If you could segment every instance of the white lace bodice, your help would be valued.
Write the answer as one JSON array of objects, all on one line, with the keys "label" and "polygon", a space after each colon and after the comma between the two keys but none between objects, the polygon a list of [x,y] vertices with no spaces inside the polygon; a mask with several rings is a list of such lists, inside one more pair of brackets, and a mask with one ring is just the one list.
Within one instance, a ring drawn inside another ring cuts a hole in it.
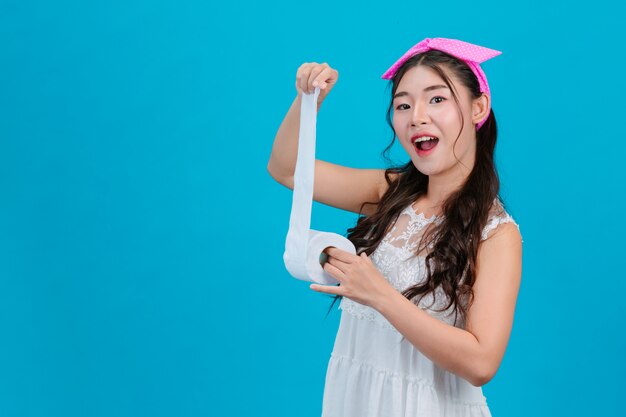
[{"label": "white lace bodice", "polygon": [[[438,216],[425,217],[423,213],[416,213],[411,203],[401,213],[370,258],[377,268],[396,290],[401,291],[425,280],[427,275],[425,262],[426,254],[415,255],[416,250],[421,238],[430,225],[434,223],[440,224],[443,218]],[[459,314],[456,325],[453,305],[443,312],[435,310],[443,310],[449,300],[441,288],[437,288],[435,298],[432,293],[422,297],[418,305],[430,314],[449,324],[465,328]],[[375,323],[385,328],[396,329],[376,310],[343,296],[339,308],[345,312]],[[519,227],[512,218],[504,209],[501,202],[496,198],[487,223],[482,232],[481,240],[486,240],[500,224],[512,222]]]}]

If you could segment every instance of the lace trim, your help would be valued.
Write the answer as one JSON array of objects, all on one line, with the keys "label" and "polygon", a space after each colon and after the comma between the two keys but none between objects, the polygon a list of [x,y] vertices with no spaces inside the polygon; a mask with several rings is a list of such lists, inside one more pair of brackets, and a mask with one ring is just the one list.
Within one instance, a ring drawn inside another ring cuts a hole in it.
[{"label": "lace trim", "polygon": [[[409,245],[409,240],[412,235],[421,230],[428,225],[432,223],[440,224],[443,220],[442,216],[433,215],[426,218],[423,212],[416,213],[413,207],[413,202],[405,208],[401,214],[406,213],[410,216],[411,220],[404,231],[399,235],[389,239],[386,237],[390,235],[397,229],[395,224],[383,241],[390,243],[401,239],[407,241],[401,249],[408,253],[414,253],[417,246],[418,242],[414,242]],[[511,215],[505,211],[500,201],[497,197],[494,201],[495,206],[500,209],[500,212],[491,216],[487,225],[483,228],[481,240],[486,240],[489,233],[501,224],[513,222],[521,233],[520,228]]]},{"label": "lace trim", "polygon": [[396,328],[382,315],[376,310],[368,306],[356,302],[346,297],[343,297],[338,308],[360,320],[364,320],[370,322],[379,326],[393,331],[396,333],[400,334]]},{"label": "lace trim", "polygon": [[[381,314],[373,308],[354,301],[346,297],[343,297],[338,308],[359,320],[363,320],[383,328],[393,331],[398,339],[403,340],[403,335]],[[447,303],[445,296],[442,292],[438,291],[436,299],[433,304],[433,293],[425,295],[417,306],[433,317],[448,324],[453,325],[454,321],[454,313],[452,307],[447,310],[441,311],[433,311],[443,309]],[[459,318],[456,326],[463,328],[463,324]]]},{"label": "lace trim", "polygon": [[519,225],[515,221],[508,213],[504,213],[504,216],[499,215],[493,217],[483,229],[482,233],[481,240],[486,240],[488,237],[489,232],[490,232],[496,228],[501,224],[503,224],[511,222],[517,226],[519,232],[520,228]]},{"label": "lace trim", "polygon": [[423,212],[416,213],[412,206],[413,206],[413,203],[404,209],[406,210],[414,221],[417,222],[420,227],[420,229],[429,224],[435,222],[439,223],[443,221],[443,217],[435,215],[431,215],[430,217],[426,218]]},{"label": "lace trim", "polygon": [[[444,217],[439,217],[434,215],[427,218],[423,213],[416,213],[412,208],[412,203],[401,212],[396,221],[381,241],[381,244],[392,248],[400,261],[404,261],[410,257],[414,256],[420,241],[419,237],[423,229],[431,223],[441,223]],[[427,248],[432,249],[434,244],[430,243]],[[404,228],[396,235],[399,227]]]}]

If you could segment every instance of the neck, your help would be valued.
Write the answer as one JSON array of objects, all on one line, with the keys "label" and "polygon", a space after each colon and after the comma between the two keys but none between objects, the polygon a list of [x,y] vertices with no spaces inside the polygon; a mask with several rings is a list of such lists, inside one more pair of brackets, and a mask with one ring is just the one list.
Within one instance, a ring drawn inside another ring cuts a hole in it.
[{"label": "neck", "polygon": [[471,146],[463,155],[459,155],[460,160],[446,170],[428,176],[428,182],[426,194],[424,197],[425,203],[439,212],[441,211],[441,206],[446,199],[453,193],[459,190],[463,186],[472,170],[476,161],[476,148]]},{"label": "neck", "polygon": [[425,197],[426,202],[432,207],[440,207],[449,196],[460,189],[466,181],[470,171],[466,167],[459,165],[454,166],[450,171],[434,175],[429,176],[427,191]]}]

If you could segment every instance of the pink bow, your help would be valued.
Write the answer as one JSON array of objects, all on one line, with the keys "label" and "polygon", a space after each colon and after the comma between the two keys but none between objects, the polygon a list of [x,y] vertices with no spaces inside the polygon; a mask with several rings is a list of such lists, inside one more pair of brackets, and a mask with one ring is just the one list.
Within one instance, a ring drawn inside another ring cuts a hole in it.
[{"label": "pink bow", "polygon": [[[459,58],[467,64],[476,76],[479,82],[481,92],[485,93],[490,96],[490,92],[486,77],[479,64],[485,61],[501,54],[502,52],[454,39],[440,38],[426,38],[412,47],[383,74],[382,79],[391,79],[403,63],[413,56],[420,53],[433,49],[442,51]],[[477,124],[477,130],[481,127],[486,119]]]}]

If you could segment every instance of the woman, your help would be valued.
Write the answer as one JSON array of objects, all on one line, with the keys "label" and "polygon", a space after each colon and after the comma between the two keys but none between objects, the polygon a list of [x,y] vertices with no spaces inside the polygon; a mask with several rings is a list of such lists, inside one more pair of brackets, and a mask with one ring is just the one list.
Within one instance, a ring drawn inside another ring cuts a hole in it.
[{"label": "woman", "polygon": [[[357,249],[357,256],[333,247],[326,249],[325,270],[339,281],[338,286],[311,285],[312,290],[337,296],[343,312],[327,371],[323,408],[324,417],[409,416],[491,416],[481,387],[494,376],[502,360],[510,334],[521,277],[521,237],[519,229],[498,198],[499,182],[493,158],[497,132],[488,83],[479,64],[500,52],[452,39],[427,38],[412,47],[383,76],[393,84],[387,120],[411,160],[405,166],[379,170],[356,170],[316,160],[313,199],[329,205],[363,214],[348,236]],[[268,169],[276,180],[293,189],[293,173],[297,149],[300,95],[319,87],[318,109],[338,79],[338,72],[326,64],[306,63],[298,69],[296,80],[298,95],[277,133]]]}]

